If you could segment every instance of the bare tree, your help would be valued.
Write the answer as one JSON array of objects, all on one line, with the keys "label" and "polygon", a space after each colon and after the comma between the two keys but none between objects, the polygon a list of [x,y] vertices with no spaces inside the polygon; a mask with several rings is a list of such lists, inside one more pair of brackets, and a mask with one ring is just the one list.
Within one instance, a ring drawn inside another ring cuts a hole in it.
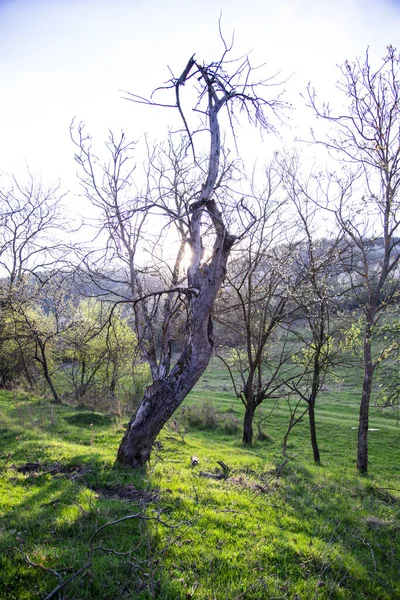
[{"label": "bare tree", "polygon": [[232,257],[232,263],[224,289],[224,294],[218,304],[218,320],[228,331],[235,332],[237,342],[228,360],[220,356],[229,370],[236,396],[243,403],[245,410],[242,440],[244,444],[253,444],[253,422],[256,410],[267,398],[281,398],[285,381],[292,378],[291,359],[294,349],[288,333],[288,325],[293,316],[294,306],[292,301],[293,291],[303,277],[293,269],[297,252],[298,241],[290,241],[290,229],[294,227],[287,215],[287,208],[280,192],[282,181],[273,170],[277,167],[272,165],[266,171],[266,184],[261,193],[255,193],[251,208],[255,223]]},{"label": "bare tree", "polygon": [[[369,410],[374,373],[376,366],[373,356],[374,328],[387,307],[396,300],[399,288],[398,267],[400,256],[399,218],[400,164],[400,57],[393,47],[389,46],[380,66],[374,70],[367,50],[365,59],[351,63],[346,61],[341,68],[341,79],[337,87],[350,100],[345,112],[335,115],[327,105],[318,106],[315,93],[310,87],[308,96],[309,102],[314,111],[333,128],[324,140],[316,140],[327,148],[330,153],[347,165],[352,170],[351,185],[347,184],[336,211],[337,222],[344,231],[352,258],[343,263],[354,293],[364,313],[364,334],[363,351],[364,375],[359,418],[357,468],[360,473],[368,473],[368,436]],[[380,250],[377,257],[377,245]]]},{"label": "bare tree", "polygon": [[[192,181],[187,153],[187,143],[182,140],[175,147],[170,138],[166,149],[162,147],[147,148],[147,158],[144,175],[145,185],[144,190],[139,191],[133,177],[137,166],[131,161],[135,144],[126,141],[123,133],[117,141],[111,132],[107,144],[108,161],[102,164],[93,153],[89,136],[85,134],[83,126],[71,127],[72,138],[78,149],[76,159],[81,169],[80,179],[86,195],[100,212],[98,226],[101,236],[105,236],[105,249],[90,251],[83,259],[84,270],[80,272],[86,284],[93,284],[92,294],[107,300],[128,303],[132,306],[139,347],[144,358],[149,363],[153,380],[163,379],[169,372],[172,352],[171,339],[174,326],[182,311],[182,299],[187,292],[181,285],[185,277],[183,266],[188,244],[187,205],[192,201],[198,188],[198,180]],[[169,243],[162,244],[165,237]]]},{"label": "bare tree", "polygon": [[44,325],[45,315],[40,316],[41,308],[41,301],[46,299],[42,287],[50,282],[67,262],[72,248],[71,243],[61,241],[61,233],[72,232],[66,224],[66,220],[61,201],[63,197],[58,186],[46,188],[40,180],[28,172],[23,183],[14,177],[3,175],[0,181],[0,307],[2,311],[2,324],[13,323],[14,339],[10,327],[0,332],[0,336],[7,342],[14,341],[17,345],[26,378],[31,385],[34,379],[27,364],[32,359],[26,355],[27,349],[35,348],[34,357],[41,365],[56,402],[59,398],[51,380],[45,347],[40,345],[44,338],[33,339],[32,332],[38,333],[39,320]]},{"label": "bare tree", "polygon": [[58,186],[46,189],[39,179],[28,173],[25,184],[20,182],[14,177],[3,176],[0,189],[0,267],[3,271],[3,293],[23,280],[24,276],[28,274],[40,274],[44,277],[47,272],[53,272],[55,265],[59,263],[60,255],[66,253],[67,245],[60,242],[60,231],[66,230],[65,217],[61,203],[63,197]]},{"label": "bare tree", "polygon": [[[293,330],[299,344],[295,359],[299,369],[298,375],[290,380],[286,384],[290,391],[296,394],[300,402],[293,407],[288,399],[290,414],[289,427],[284,440],[284,453],[286,449],[287,439],[292,428],[308,413],[311,443],[315,463],[320,464],[320,454],[317,439],[315,412],[316,400],[333,365],[338,352],[332,316],[337,310],[337,293],[336,276],[339,270],[341,255],[342,231],[335,228],[333,235],[327,226],[321,238],[317,234],[327,216],[326,211],[320,210],[321,189],[322,183],[319,176],[311,175],[305,176],[301,173],[299,158],[287,156],[279,160],[280,170],[284,189],[294,212],[301,241],[300,250],[297,255],[297,270],[303,274],[302,285],[293,290],[293,298],[301,317]],[[302,400],[306,405],[306,409],[299,417],[297,413]],[[328,195],[325,189],[323,199]]]},{"label": "bare tree", "polygon": [[[186,142],[168,152],[169,168],[165,168],[153,152],[149,153],[146,188],[144,192],[136,192],[134,200],[130,199],[131,211],[123,212],[119,200],[122,190],[132,179],[127,176],[120,178],[120,168],[125,164],[117,145],[112,140],[112,153],[116,156],[111,169],[106,166],[102,185],[98,187],[93,169],[93,157],[82,136],[75,139],[79,147],[78,160],[84,170],[84,184],[90,196],[100,201],[103,214],[110,209],[112,217],[108,230],[110,245],[130,270],[128,279],[131,286],[126,298],[135,308],[138,338],[145,356],[150,360],[151,352],[156,360],[150,361],[154,383],[147,388],[136,414],[132,417],[118,451],[118,460],[133,467],[142,467],[149,458],[153,443],[161,429],[195,384],[208,365],[213,346],[212,311],[215,299],[226,274],[227,260],[238,235],[229,231],[229,225],[245,223],[252,219],[244,207],[241,220],[235,203],[231,203],[234,195],[225,185],[226,176],[231,167],[223,157],[219,118],[224,110],[232,125],[237,111],[244,111],[250,122],[269,130],[273,129],[265,113],[276,113],[284,105],[278,98],[268,101],[258,95],[258,90],[270,86],[268,80],[254,84],[251,80],[253,71],[247,58],[239,62],[226,60],[229,49],[226,45],[222,58],[216,62],[202,64],[191,57],[181,75],[159,89],[158,93],[173,93],[173,103],[164,103],[130,94],[129,99],[150,105],[174,108],[181,117]],[[143,237],[153,234],[154,243],[151,252],[151,262],[155,264],[160,253],[158,241],[173,225],[177,248],[176,258],[171,264],[167,288],[145,289],[138,249]],[[175,364],[171,365],[171,326],[177,310],[185,314],[185,340],[183,350]],[[197,99],[192,116],[201,120],[192,127],[192,121],[186,113],[180,97],[184,90],[195,90]],[[167,299],[162,305],[164,331],[156,346],[154,327],[156,313],[160,306],[160,298]],[[204,147],[204,135],[209,135],[209,149],[205,157],[197,146]],[[193,155],[190,166],[186,167],[189,152]],[[186,254],[188,264],[184,269],[183,260]],[[130,230],[130,240],[124,233]],[[159,185],[153,185],[158,176]]]}]

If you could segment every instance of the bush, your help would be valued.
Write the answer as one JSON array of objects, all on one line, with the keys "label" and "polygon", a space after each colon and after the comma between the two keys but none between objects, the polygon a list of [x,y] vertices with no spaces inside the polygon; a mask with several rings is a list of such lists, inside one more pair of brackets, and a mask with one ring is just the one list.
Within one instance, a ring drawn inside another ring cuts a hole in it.
[{"label": "bush", "polygon": [[218,421],[219,421],[217,413],[212,403],[208,400],[204,400],[200,405],[191,406],[187,412],[186,419],[187,417],[187,423],[189,427],[194,427],[202,429],[216,429],[218,426]]},{"label": "bush", "polygon": [[236,416],[231,413],[227,413],[220,416],[220,426],[224,433],[229,434],[235,434],[239,432],[241,427],[241,422]]},{"label": "bush", "polygon": [[240,428],[240,421],[235,415],[230,412],[219,415],[210,400],[204,399],[202,403],[187,407],[180,422],[183,420],[186,428],[190,428],[191,427],[199,429],[210,430],[221,429],[224,433],[231,434],[235,434],[239,432]]}]

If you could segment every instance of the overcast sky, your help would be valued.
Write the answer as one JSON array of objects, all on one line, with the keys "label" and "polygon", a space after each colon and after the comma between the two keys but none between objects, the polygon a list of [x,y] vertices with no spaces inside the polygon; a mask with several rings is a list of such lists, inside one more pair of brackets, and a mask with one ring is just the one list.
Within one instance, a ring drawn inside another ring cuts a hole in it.
[{"label": "overcast sky", "polygon": [[[170,116],[168,111],[156,114],[147,107],[139,107],[120,98],[122,89],[145,95],[169,77],[168,65],[178,76],[193,52],[198,60],[211,61],[220,56],[221,44],[218,35],[218,18],[222,12],[222,27],[228,38],[235,30],[235,53],[239,55],[251,51],[253,64],[266,63],[267,73],[282,72],[282,79],[294,75],[287,84],[287,98],[298,110],[293,112],[291,135],[296,135],[296,127],[305,125],[307,118],[300,94],[310,80],[324,98],[333,97],[338,71],[335,65],[362,55],[368,45],[374,60],[382,57],[388,44],[400,47],[400,0],[219,0],[166,0],[0,0],[0,171],[19,172],[25,164],[43,174],[44,178],[61,178],[69,188],[75,168],[73,157],[74,151],[69,138],[69,125],[73,117],[85,121],[94,138],[99,141],[105,138],[108,129],[124,130],[134,139],[147,132],[154,137],[163,137]],[[259,153],[272,149],[276,142],[273,138],[267,138]]]}]

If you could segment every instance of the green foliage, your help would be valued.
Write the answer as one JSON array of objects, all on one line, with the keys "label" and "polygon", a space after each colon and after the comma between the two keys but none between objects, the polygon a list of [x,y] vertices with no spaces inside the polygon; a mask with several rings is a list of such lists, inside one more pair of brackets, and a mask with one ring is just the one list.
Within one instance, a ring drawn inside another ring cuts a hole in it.
[{"label": "green foliage", "polygon": [[[1,333],[0,344],[0,379],[1,387],[8,388],[22,384],[26,379],[27,375],[26,370],[28,366],[32,368],[32,359],[34,352],[34,348],[22,323],[15,320],[11,311],[3,311],[0,322],[0,329]],[[29,354],[30,360],[27,357]]]},{"label": "green foliage", "polygon": [[335,344],[335,340],[333,336],[329,335],[325,341],[318,349],[315,342],[311,342],[305,346],[301,347],[296,353],[292,355],[292,359],[294,363],[302,367],[306,368],[312,364],[316,355],[317,350],[320,357],[319,361],[321,364],[331,356],[334,350]]},{"label": "green foliage", "polygon": [[33,306],[28,302],[22,307],[15,306],[2,312],[0,323],[0,361],[1,381],[3,387],[24,386],[32,387],[34,382],[42,376],[36,360],[38,339],[45,340],[48,366],[51,370],[54,365],[55,350],[53,338],[56,330],[54,315],[47,314],[39,307]]},{"label": "green foliage", "polygon": [[145,390],[146,386],[150,384],[151,378],[151,372],[148,363],[141,362],[134,365],[133,374],[133,395],[134,399],[138,399],[142,397]]},{"label": "green foliage", "polygon": [[364,322],[364,318],[360,315],[357,320],[353,320],[350,326],[347,330],[342,331],[343,337],[340,345],[342,352],[348,352],[354,355],[358,355],[361,349],[363,344]]},{"label": "green foliage", "polygon": [[137,339],[126,319],[122,316],[121,311],[116,309],[111,313],[109,307],[94,299],[86,299],[81,301],[75,312],[70,324],[62,336],[61,349],[63,360],[69,365],[64,370],[66,378],[72,383],[76,400],[80,399],[90,392],[94,394],[109,394],[114,397],[123,392],[123,378],[131,374],[137,356]]}]

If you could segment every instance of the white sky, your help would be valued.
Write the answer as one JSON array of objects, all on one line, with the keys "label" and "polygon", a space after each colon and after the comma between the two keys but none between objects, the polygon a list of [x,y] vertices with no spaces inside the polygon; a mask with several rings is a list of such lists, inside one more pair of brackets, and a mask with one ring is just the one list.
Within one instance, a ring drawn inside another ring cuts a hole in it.
[{"label": "white sky", "polygon": [[[362,56],[369,44],[372,57],[378,59],[384,55],[386,45],[400,46],[400,0],[218,0],[168,0],[0,0],[0,171],[19,173],[27,165],[48,180],[60,178],[66,187],[74,187],[74,150],[69,137],[69,125],[73,117],[84,121],[96,142],[101,144],[110,127],[118,132],[122,128],[135,140],[147,131],[153,138],[163,138],[171,112],[141,107],[121,99],[121,89],[146,95],[169,77],[168,64],[178,76],[193,52],[199,60],[210,61],[218,57],[221,50],[217,23],[221,11],[223,29],[228,39],[234,29],[236,55],[251,51],[253,64],[266,63],[269,75],[281,70],[283,79],[295,74],[287,85],[287,99],[296,109],[292,115],[292,130],[285,137],[295,136],[309,121],[300,94],[310,80],[325,100],[334,97],[334,85],[338,76],[336,64]],[[278,143],[273,136],[257,146],[257,154],[267,154]]]}]

